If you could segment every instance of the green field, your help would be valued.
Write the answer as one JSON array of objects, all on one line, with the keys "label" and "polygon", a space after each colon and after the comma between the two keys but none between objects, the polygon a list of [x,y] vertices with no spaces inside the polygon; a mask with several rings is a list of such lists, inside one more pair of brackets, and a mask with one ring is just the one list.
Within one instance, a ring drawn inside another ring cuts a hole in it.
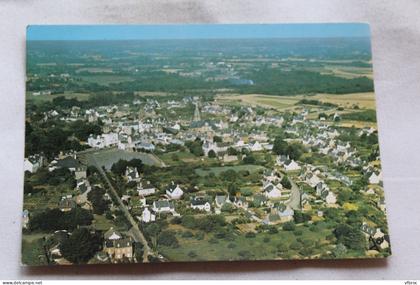
[{"label": "green field", "polygon": [[81,79],[90,83],[98,83],[96,84],[107,86],[114,83],[129,82],[134,81],[135,80],[128,76],[118,75],[87,75],[85,76],[81,76]]},{"label": "green field", "polygon": [[43,239],[38,235],[33,234],[29,235],[22,235],[22,256],[21,260],[23,264],[30,265],[47,265],[47,261],[43,247]]},{"label": "green field", "polygon": [[222,172],[229,170],[233,170],[237,172],[245,170],[247,170],[250,172],[254,172],[265,169],[265,167],[258,165],[239,165],[235,166],[231,166],[213,167],[206,169],[199,168],[194,171],[200,176],[206,176],[212,172],[216,175],[218,175]]},{"label": "green field", "polygon": [[[296,228],[301,230],[302,234],[297,236],[291,231],[285,231],[281,230],[275,234],[270,234],[266,232],[260,233],[253,238],[248,238],[243,234],[235,234],[233,240],[220,239],[212,238],[212,235],[206,235],[203,240],[198,240],[194,238],[183,238],[181,233],[177,234],[180,246],[176,248],[163,246],[159,247],[161,254],[171,260],[182,261],[193,261],[238,260],[260,260],[290,258],[302,258],[298,251],[289,248],[290,245],[298,239],[311,241],[314,255],[326,252],[330,247],[325,239],[327,235],[331,234],[331,230],[325,227],[316,232],[310,231],[307,227],[301,226]],[[278,253],[278,247],[280,244],[287,250],[283,253]]]},{"label": "green field", "polygon": [[105,149],[103,150],[99,150],[93,153],[86,154],[87,159],[90,164],[94,164],[94,160],[98,165],[105,167],[107,170],[111,169],[112,165],[120,160],[126,160],[128,161],[134,159],[141,159],[143,163],[148,165],[163,166],[163,162],[157,157],[154,154],[138,152],[133,152],[117,149]]}]

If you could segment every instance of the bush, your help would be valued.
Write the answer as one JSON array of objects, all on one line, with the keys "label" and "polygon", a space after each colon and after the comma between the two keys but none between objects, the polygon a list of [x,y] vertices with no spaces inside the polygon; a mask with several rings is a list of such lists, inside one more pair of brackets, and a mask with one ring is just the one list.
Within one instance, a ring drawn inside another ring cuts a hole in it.
[{"label": "bush", "polygon": [[283,224],[283,230],[290,231],[294,231],[296,227],[294,222],[290,221],[291,222],[287,222]]},{"label": "bush", "polygon": [[246,238],[255,238],[256,236],[257,235],[253,232],[247,232],[245,235]]},{"label": "bush", "polygon": [[303,232],[302,230],[296,230],[295,232],[294,230],[294,235],[297,236],[302,236]]},{"label": "bush", "polygon": [[300,242],[294,241],[296,242],[292,242],[289,247],[290,249],[295,250],[300,250],[302,248],[302,244]]},{"label": "bush", "polygon": [[268,231],[270,234],[274,234],[278,233],[278,229],[274,226],[270,226]]},{"label": "bush", "polygon": [[189,231],[185,231],[182,233],[182,237],[185,238],[189,238],[193,237],[193,233]]},{"label": "bush", "polygon": [[179,244],[174,231],[166,230],[168,231],[162,231],[159,236],[158,240],[158,244],[175,248],[179,246]]}]

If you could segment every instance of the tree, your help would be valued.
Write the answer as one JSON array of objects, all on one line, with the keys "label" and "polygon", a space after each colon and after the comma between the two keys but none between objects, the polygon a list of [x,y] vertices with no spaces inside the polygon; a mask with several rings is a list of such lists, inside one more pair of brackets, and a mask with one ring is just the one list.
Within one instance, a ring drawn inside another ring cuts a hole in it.
[{"label": "tree", "polygon": [[223,212],[232,213],[234,210],[234,206],[230,203],[226,203],[221,207],[221,211]]},{"label": "tree", "polygon": [[217,143],[221,143],[222,142],[222,138],[219,136],[214,136],[213,138],[213,142]]},{"label": "tree", "polygon": [[120,160],[113,164],[111,168],[111,171],[115,174],[120,175],[120,176],[124,174],[128,165],[128,161],[120,159]]},{"label": "tree", "polygon": [[295,210],[294,213],[294,219],[296,223],[303,223],[311,220],[311,216],[308,214],[304,213],[300,211]]},{"label": "tree", "polygon": [[304,149],[302,145],[297,143],[294,143],[290,145],[289,144],[286,151],[289,156],[289,158],[294,160],[298,160],[303,153],[304,151]]},{"label": "tree", "polygon": [[94,187],[88,194],[87,196],[88,200],[92,203],[93,211],[94,214],[102,215],[105,211],[109,209],[108,204],[110,203],[104,199],[105,190],[102,188],[98,187]]},{"label": "tree", "polygon": [[253,155],[249,154],[247,155],[243,158],[243,162],[246,164],[254,164],[256,161],[255,157]]},{"label": "tree", "polygon": [[296,227],[294,222],[290,221],[291,222],[287,222],[283,224],[283,230],[288,231],[294,231]]},{"label": "tree", "polygon": [[179,246],[179,244],[174,231],[166,230],[168,231],[162,231],[158,239],[158,244],[175,248]]},{"label": "tree", "polygon": [[154,223],[146,226],[144,230],[146,235],[148,236],[152,244],[154,249],[158,248],[157,247],[159,235],[161,231],[161,227],[156,223]]},{"label": "tree", "polygon": [[127,165],[133,167],[135,167],[139,173],[139,175],[141,170],[142,172],[144,165],[141,159],[133,158],[135,159],[133,159],[129,161],[128,161]]},{"label": "tree", "polygon": [[228,191],[231,196],[235,196],[238,191],[239,193],[239,188],[237,184],[233,183],[230,183],[228,186]]},{"label": "tree", "polygon": [[352,227],[346,224],[339,224],[334,231],[334,235],[336,236],[338,242],[343,244],[346,247],[350,249],[357,250],[364,250],[366,245],[366,240],[363,234],[359,228]]},{"label": "tree", "polygon": [[195,155],[196,156],[203,156],[204,154],[204,152],[202,148],[203,143],[198,137],[197,139],[191,142],[190,141],[186,143],[186,145],[191,153]]},{"label": "tree", "polygon": [[293,188],[292,187],[292,184],[291,183],[286,175],[284,175],[281,180],[280,182],[283,187],[289,189]]},{"label": "tree", "polygon": [[237,155],[238,153],[238,152],[235,148],[231,147],[230,146],[227,150],[227,154],[230,155]]},{"label": "tree", "polygon": [[208,157],[211,158],[215,158],[216,156],[216,154],[214,150],[210,150],[208,153]]},{"label": "tree", "polygon": [[69,230],[74,230],[77,226],[90,225],[93,219],[93,217],[90,211],[77,207],[68,212],[63,212],[58,209],[47,209],[39,213],[34,215],[30,222],[30,227],[31,231],[44,231]]},{"label": "tree", "polygon": [[279,155],[286,154],[287,149],[288,145],[281,137],[276,137],[273,144],[273,148],[272,150],[275,154]]},{"label": "tree", "polygon": [[268,231],[270,234],[274,234],[278,233],[278,229],[274,226],[270,226]]},{"label": "tree", "polygon": [[65,259],[73,263],[77,264],[81,263],[85,263],[91,259],[96,252],[100,250],[102,243],[99,234],[91,234],[89,230],[85,228],[81,228],[75,230],[68,239],[64,240],[60,246],[60,251]]}]

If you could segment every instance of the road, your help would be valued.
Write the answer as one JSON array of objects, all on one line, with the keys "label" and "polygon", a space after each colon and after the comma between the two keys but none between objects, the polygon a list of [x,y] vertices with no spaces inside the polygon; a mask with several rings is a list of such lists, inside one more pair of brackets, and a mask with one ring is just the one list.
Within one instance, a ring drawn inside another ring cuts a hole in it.
[{"label": "road", "polygon": [[290,181],[292,186],[291,191],[291,195],[290,200],[287,204],[294,210],[300,210],[301,208],[301,195],[300,190],[298,186],[293,180],[289,178],[289,182]]},{"label": "road", "polygon": [[154,254],[151,249],[146,240],[143,234],[140,230],[137,223],[120,198],[117,193],[117,192],[104,171],[97,163],[94,156],[90,156],[90,160],[89,163],[95,167],[96,167],[99,172],[102,176],[108,186],[110,191],[117,201],[118,206],[123,213],[126,218],[130,223],[132,227],[130,228],[129,232],[133,235],[133,239],[137,242],[141,242],[143,245],[144,254],[143,255],[143,263],[149,263],[148,256]]}]

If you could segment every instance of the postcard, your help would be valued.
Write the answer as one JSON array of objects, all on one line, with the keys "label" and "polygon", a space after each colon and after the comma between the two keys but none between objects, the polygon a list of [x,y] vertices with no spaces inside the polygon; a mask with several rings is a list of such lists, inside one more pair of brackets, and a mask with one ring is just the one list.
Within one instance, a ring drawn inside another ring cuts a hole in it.
[{"label": "postcard", "polygon": [[27,30],[27,47],[24,191],[22,222],[22,265],[53,265],[212,261],[382,258],[391,255],[385,204],[378,138],[369,25],[365,24],[338,24],[156,25],[29,26]]}]

